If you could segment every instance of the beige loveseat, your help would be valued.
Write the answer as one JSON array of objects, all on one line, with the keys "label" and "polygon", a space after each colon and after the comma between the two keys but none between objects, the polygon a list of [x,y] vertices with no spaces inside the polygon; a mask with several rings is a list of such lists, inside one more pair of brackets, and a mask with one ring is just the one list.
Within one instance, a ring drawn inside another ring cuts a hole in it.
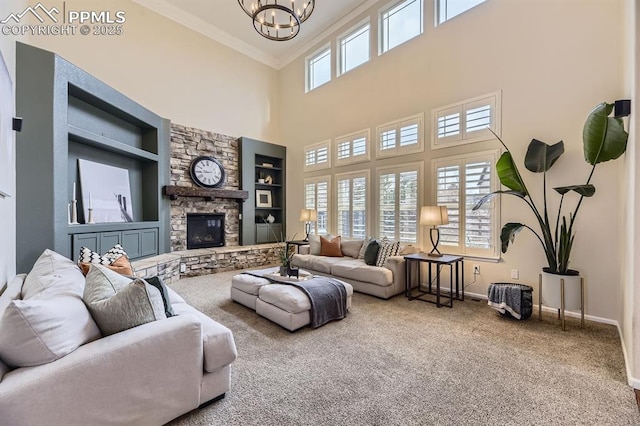
[{"label": "beige loveseat", "polygon": [[[404,255],[399,255],[388,257],[383,266],[367,265],[360,255],[364,240],[348,240],[341,243],[343,257],[330,257],[310,253],[314,248],[314,241],[310,241],[313,245],[300,247],[300,252],[293,255],[291,261],[292,265],[303,269],[315,274],[334,277],[347,282],[352,285],[354,291],[368,294],[385,299],[390,298],[405,291],[405,266]],[[313,235],[309,238],[319,238]]]},{"label": "beige loveseat", "polygon": [[[57,337],[43,331],[42,341],[35,342],[27,335],[11,347],[2,347],[3,359],[0,363],[0,425],[161,425],[203,404],[224,397],[230,386],[230,364],[236,359],[236,347],[230,330],[188,305],[179,295],[168,289],[170,301],[176,316],[154,321],[103,337],[89,316],[82,311],[83,303],[78,297],[77,267],[72,263],[64,268],[38,277],[38,282],[45,286],[39,293],[22,288],[27,275],[16,276],[0,296],[0,314],[16,307],[24,310],[30,303],[33,310],[49,304],[55,317],[70,309],[78,318],[65,327],[76,335],[86,333],[90,341],[75,348],[61,344],[61,340],[75,338],[62,334]],[[38,345],[44,344],[52,352],[42,355],[55,360],[49,362],[33,359]],[[49,298],[52,283],[70,282],[76,282]],[[1,330],[11,318],[3,314],[0,318],[0,337],[7,339],[7,330]],[[26,353],[21,357],[16,346],[21,346]],[[50,327],[56,327],[55,319],[50,321]],[[32,365],[17,367],[13,363]]]}]

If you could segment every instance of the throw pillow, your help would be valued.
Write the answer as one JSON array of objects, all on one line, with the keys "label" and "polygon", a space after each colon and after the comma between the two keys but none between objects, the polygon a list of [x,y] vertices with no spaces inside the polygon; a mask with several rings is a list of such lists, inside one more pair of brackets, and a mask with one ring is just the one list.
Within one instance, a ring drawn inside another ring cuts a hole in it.
[{"label": "throw pillow", "polygon": [[344,256],[348,256],[354,258],[358,258],[359,253],[362,246],[364,242],[363,240],[342,240],[341,243],[341,251]]},{"label": "throw pillow", "polygon": [[[102,265],[122,275],[133,276],[133,271],[129,259],[124,255],[118,258],[108,265]],[[83,274],[86,276],[92,263],[80,262],[79,265],[81,269]]]},{"label": "throw pillow", "polygon": [[338,257],[342,257],[343,255],[340,247],[341,243],[341,238],[342,237],[338,236],[330,240],[320,236],[321,245],[321,249],[320,256]]},{"label": "throw pillow", "polygon": [[[86,247],[81,247],[78,262],[80,266],[82,263],[97,264],[105,266],[113,266],[118,273],[131,276],[135,275],[126,252],[120,244],[117,244],[110,249],[103,255],[97,253]],[[86,268],[85,276],[88,272],[88,268]],[[118,265],[114,265],[117,261]],[[83,268],[83,273],[85,269]]]},{"label": "throw pillow", "polygon": [[13,300],[7,307],[0,320],[0,358],[8,365],[15,367],[24,367],[40,365],[54,361],[70,353],[82,345],[101,337],[100,332],[81,299],[74,296],[63,296],[49,299]]},{"label": "throw pillow", "polygon": [[103,335],[109,335],[153,321],[166,318],[164,304],[159,290],[141,279],[132,280],[113,271],[101,265],[91,265],[87,275],[83,299]]},{"label": "throw pillow", "polygon": [[22,286],[22,299],[30,299],[37,296],[41,293],[46,292],[48,296],[57,295],[73,295],[81,297],[84,289],[84,278],[78,266],[71,260],[51,250],[46,249],[35,262],[31,270],[28,274]]},{"label": "throw pillow", "polygon": [[0,286],[0,298],[4,292],[5,291],[7,287],[7,283],[5,282],[2,286],[1,288]]},{"label": "throw pillow", "polygon": [[318,235],[309,235],[309,254],[314,255],[320,255],[321,247],[320,236]]},{"label": "throw pillow", "polygon": [[370,241],[366,248],[364,256],[364,260],[367,265],[374,266],[376,263],[380,246],[379,241],[375,240]]},{"label": "throw pillow", "polygon": [[388,257],[395,256],[398,254],[399,248],[399,241],[393,242],[390,241],[385,238],[381,241],[380,248],[376,262],[376,266],[383,267]]},{"label": "throw pillow", "polygon": [[168,318],[176,315],[174,311],[170,300],[170,296],[167,288],[159,276],[145,277],[144,281],[158,289],[161,295],[163,302],[166,317]]},{"label": "throw pillow", "polygon": [[0,296],[0,317],[4,311],[7,307],[13,300],[20,299],[21,291],[25,278],[25,274],[19,274],[10,281],[8,282],[6,290]]},{"label": "throw pillow", "polygon": [[358,255],[358,259],[364,259],[366,249],[369,244],[373,241],[375,241],[375,238],[371,237],[369,237],[365,239],[363,244]]}]

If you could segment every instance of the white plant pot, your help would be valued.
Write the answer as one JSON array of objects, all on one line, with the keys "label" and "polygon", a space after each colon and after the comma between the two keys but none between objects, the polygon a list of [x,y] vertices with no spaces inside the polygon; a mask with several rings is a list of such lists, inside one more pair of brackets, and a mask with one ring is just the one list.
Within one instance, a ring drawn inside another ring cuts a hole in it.
[{"label": "white plant pot", "polygon": [[562,275],[549,273],[542,271],[542,291],[541,296],[543,306],[559,309],[561,309],[561,279],[564,279],[565,295],[565,310],[577,311],[581,309],[581,277],[578,275]]}]

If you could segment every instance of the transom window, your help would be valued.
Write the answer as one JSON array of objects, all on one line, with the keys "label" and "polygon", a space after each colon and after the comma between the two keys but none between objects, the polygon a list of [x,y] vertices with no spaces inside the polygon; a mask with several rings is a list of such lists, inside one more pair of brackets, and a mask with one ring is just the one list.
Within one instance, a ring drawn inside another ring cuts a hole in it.
[{"label": "transom window", "polygon": [[431,148],[435,149],[492,139],[494,136],[488,129],[499,135],[501,134],[501,92],[497,91],[490,94],[474,98],[433,110],[432,114],[433,126],[431,141]]},{"label": "transom window", "polygon": [[318,235],[329,234],[330,190],[331,176],[323,176],[304,180],[304,204],[306,209],[315,209],[317,213],[317,221],[312,224],[314,233]]},{"label": "transom window", "polygon": [[437,25],[441,24],[460,14],[461,14],[485,1],[486,0],[436,0],[435,4],[436,6]]},{"label": "transom window", "polygon": [[378,236],[409,243],[418,243],[418,212],[421,205],[420,196],[421,192],[422,162],[398,167],[381,168],[377,170],[377,180],[378,184],[377,193],[378,209],[377,230]]},{"label": "transom window", "polygon": [[330,149],[331,140],[328,140],[323,142],[305,147],[304,154],[304,170],[308,171],[331,168]]},{"label": "transom window", "polygon": [[370,60],[370,26],[368,18],[366,21],[362,22],[353,29],[349,31],[343,36],[338,38],[339,65],[338,70],[338,75],[343,74]]},{"label": "transom window", "polygon": [[317,52],[306,59],[307,66],[306,67],[306,91],[308,92],[330,81],[331,79],[331,48],[329,44]]},{"label": "transom window", "polygon": [[409,117],[385,124],[377,128],[378,139],[377,152],[377,157],[385,157],[401,155],[425,151],[424,150],[422,114],[414,116]]},{"label": "transom window", "polygon": [[446,253],[473,255],[487,257],[498,257],[499,197],[494,198],[477,211],[471,210],[483,196],[497,189],[499,185],[495,170],[495,164],[499,156],[499,150],[438,159],[433,160],[434,182],[437,205],[446,206],[448,210],[449,224],[440,226],[440,243]]},{"label": "transom window", "polygon": [[336,216],[337,220],[337,234],[345,237],[359,239],[364,239],[367,234],[367,199],[369,175],[369,171],[363,171],[347,174],[336,175],[337,212]]},{"label": "transom window", "polygon": [[337,137],[335,142],[336,148],[336,166],[356,163],[369,160],[368,142],[370,133],[368,129],[348,135]]},{"label": "transom window", "polygon": [[404,0],[400,1],[395,1],[380,11],[380,40],[379,53],[383,53],[423,33],[423,0]]}]

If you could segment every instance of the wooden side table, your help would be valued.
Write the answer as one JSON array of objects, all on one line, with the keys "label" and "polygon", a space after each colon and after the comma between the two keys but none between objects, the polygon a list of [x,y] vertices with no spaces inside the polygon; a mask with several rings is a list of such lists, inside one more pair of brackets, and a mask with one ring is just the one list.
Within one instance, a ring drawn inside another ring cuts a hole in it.
[{"label": "wooden side table", "polygon": [[[410,300],[419,300],[431,303],[435,303],[438,308],[444,306],[452,308],[454,299],[464,301],[464,260],[462,256],[458,256],[444,255],[440,257],[429,256],[425,253],[418,253],[405,256],[405,296]],[[441,268],[449,265],[450,271],[450,283],[448,296],[441,293],[441,285],[440,274]],[[428,290],[423,290],[423,285],[421,282],[421,270],[420,266],[423,262],[428,264],[428,284],[424,285],[428,287]],[[413,286],[412,273],[412,264],[417,264],[417,286]],[[433,266],[435,266],[435,292],[433,292],[432,271]],[[449,304],[441,304],[441,298],[449,299]],[[455,294],[453,289],[454,275],[454,265],[455,267]],[[435,296],[435,300],[432,300],[431,296]]]}]

